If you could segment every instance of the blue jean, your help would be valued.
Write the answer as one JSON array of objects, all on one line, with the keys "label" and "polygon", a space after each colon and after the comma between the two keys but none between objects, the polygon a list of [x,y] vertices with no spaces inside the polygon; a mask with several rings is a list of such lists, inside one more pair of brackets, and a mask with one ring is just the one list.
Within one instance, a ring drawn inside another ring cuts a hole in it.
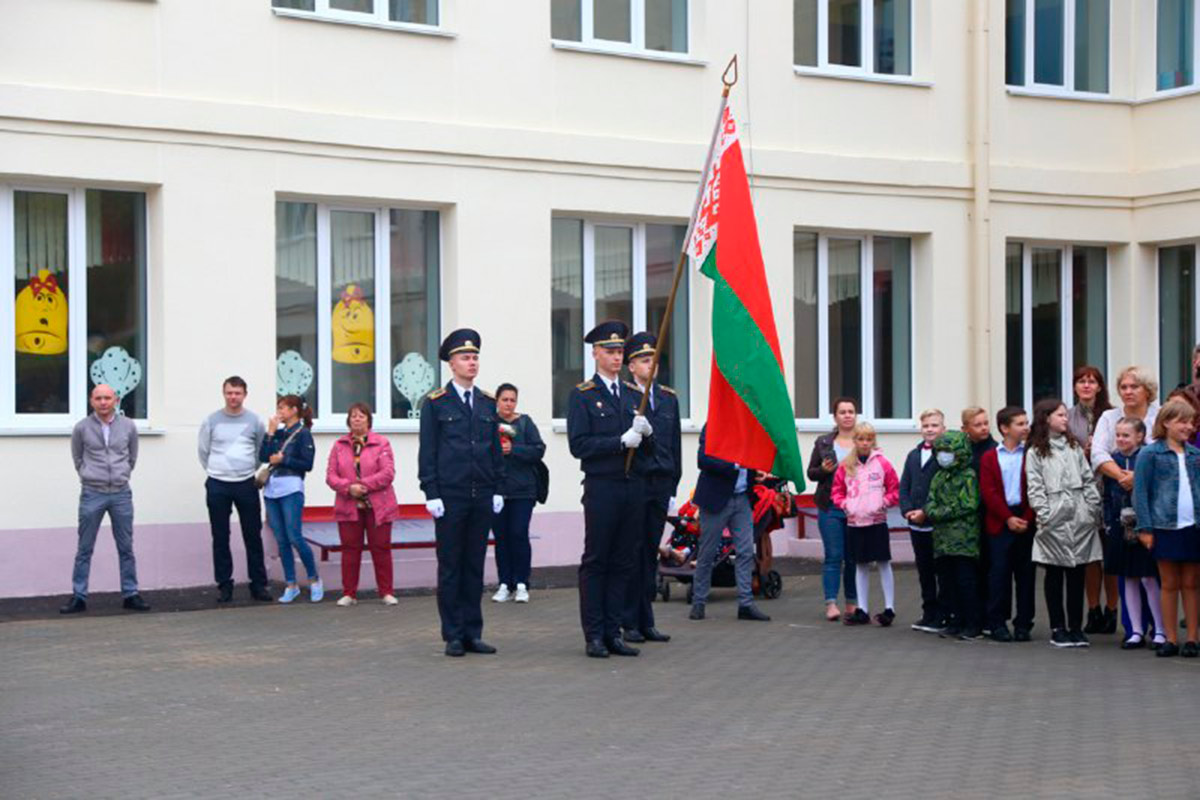
[{"label": "blue jean", "polygon": [[846,534],[847,522],[845,512],[837,508],[818,511],[818,525],[824,552],[822,579],[826,602],[836,602],[838,595],[840,578],[844,580],[846,604],[857,603],[855,579],[855,564],[846,552]]},{"label": "blue jean", "polygon": [[127,488],[112,494],[84,488],[81,492],[78,511],[78,544],[73,573],[73,593],[78,599],[86,600],[91,560],[98,531],[105,512],[109,515],[119,559],[121,590],[125,598],[139,593],[132,539],[134,509],[131,490]]},{"label": "blue jean", "polygon": [[280,498],[264,498],[268,522],[277,542],[286,582],[290,584],[296,582],[293,548],[299,555],[310,580],[317,580],[318,573],[313,553],[309,545],[302,537],[301,517],[304,504],[304,492],[295,492]]},{"label": "blue jean", "polygon": [[529,534],[530,521],[535,503],[534,499],[506,499],[501,513],[493,515],[492,529],[495,537],[495,557],[499,583],[514,591],[517,584],[529,584],[531,568],[531,548]]}]

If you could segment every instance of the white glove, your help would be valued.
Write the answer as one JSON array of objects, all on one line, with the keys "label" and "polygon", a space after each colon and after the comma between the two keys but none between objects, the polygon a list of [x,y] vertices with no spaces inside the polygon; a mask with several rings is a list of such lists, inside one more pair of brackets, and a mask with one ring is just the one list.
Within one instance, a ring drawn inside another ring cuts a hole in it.
[{"label": "white glove", "polygon": [[677,497],[673,496],[669,499],[668,508],[668,516],[674,516],[678,510],[678,502]]},{"label": "white glove", "polygon": [[632,427],[619,438],[624,448],[631,449],[635,449],[639,447],[642,441],[642,435]]},{"label": "white glove", "polygon": [[639,433],[644,437],[651,436],[653,432],[652,427],[648,420],[645,416],[639,414],[634,416],[631,429]]},{"label": "white glove", "polygon": [[440,499],[434,499],[426,502],[425,506],[434,519],[439,519],[445,514],[445,507],[443,501]]},{"label": "white glove", "polygon": [[497,514],[501,512],[504,506],[504,498],[500,495],[494,495],[492,504],[493,512]]}]

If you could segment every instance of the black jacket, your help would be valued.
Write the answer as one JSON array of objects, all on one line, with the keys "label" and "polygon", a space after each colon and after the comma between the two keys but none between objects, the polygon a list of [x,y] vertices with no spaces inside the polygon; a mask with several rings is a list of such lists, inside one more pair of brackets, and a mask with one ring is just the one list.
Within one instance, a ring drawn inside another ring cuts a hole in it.
[{"label": "black jacket", "polygon": [[900,481],[900,510],[903,515],[911,511],[923,509],[928,497],[932,478],[938,467],[936,457],[932,454],[923,467],[921,463],[922,442],[907,455]]},{"label": "black jacket", "polygon": [[[701,430],[697,460],[700,471],[692,500],[703,511],[714,513],[721,511],[733,496],[738,476],[738,468],[734,463],[708,455],[706,451],[706,435],[707,425]],[[747,492],[754,486],[755,470],[747,469]]]},{"label": "black jacket", "polygon": [[[641,399],[641,393],[625,385],[621,385],[619,405],[597,374],[593,379],[577,385],[569,395],[567,424],[570,453],[580,460],[581,468],[587,478],[601,477],[620,478],[625,476],[626,450],[619,439],[631,426]],[[643,477],[651,462],[656,445],[656,436],[644,437],[636,452],[629,475]]]},{"label": "black jacket", "polygon": [[971,464],[977,478],[981,473],[980,467],[983,454],[992,449],[997,448],[998,444],[989,434],[989,437],[978,442],[971,441],[970,445],[972,453]]},{"label": "black jacket", "polygon": [[516,429],[516,437],[512,439],[510,454],[504,457],[506,469],[500,492],[506,499],[525,499],[534,500],[537,496],[537,482],[534,465],[543,459],[545,451],[545,445],[536,426],[529,416],[521,414],[513,423],[506,423],[501,419],[501,424],[509,424]]},{"label": "black jacket", "polygon": [[838,459],[834,448],[837,432],[831,432],[820,437],[815,441],[806,473],[809,480],[815,483],[814,499],[815,503],[820,510],[828,511],[832,508],[831,491],[835,472],[827,473],[822,466],[822,462],[827,458],[832,460],[836,463]]},{"label": "black jacket", "polygon": [[[314,440],[309,430],[298,421],[293,427],[285,429],[282,425],[276,429],[275,433],[264,438],[260,447],[259,460],[266,465],[270,456],[278,452],[293,432],[297,434],[283,451],[283,458],[272,470],[273,476],[299,476],[303,478],[313,467],[315,452]],[[301,426],[297,433],[296,426]]]},{"label": "black jacket", "polygon": [[[667,480],[671,485],[671,496],[676,495],[682,475],[681,423],[678,399],[674,390],[656,383],[653,386],[652,407],[649,403],[646,410],[646,415],[654,431],[655,447],[647,469],[647,477]],[[626,384],[637,390],[637,384]]]},{"label": "black jacket", "polygon": [[420,487],[427,499],[489,497],[498,493],[505,474],[505,466],[498,433],[498,417],[493,397],[477,388],[472,388],[472,404],[470,412],[452,383],[427,395],[421,406],[418,464],[418,476]]}]

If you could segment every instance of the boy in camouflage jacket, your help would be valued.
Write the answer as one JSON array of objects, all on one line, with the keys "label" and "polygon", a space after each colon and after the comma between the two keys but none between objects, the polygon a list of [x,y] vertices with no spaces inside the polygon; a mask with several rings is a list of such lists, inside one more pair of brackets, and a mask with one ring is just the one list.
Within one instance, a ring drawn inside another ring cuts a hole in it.
[{"label": "boy in camouflage jacket", "polygon": [[959,431],[948,431],[935,440],[933,447],[939,466],[931,481],[928,499],[923,509],[933,529],[934,553],[941,580],[945,581],[950,617],[940,635],[946,637],[977,638],[982,634],[977,626],[976,560],[979,556],[980,522],[980,497],[978,480],[971,466],[971,449],[966,435]]}]

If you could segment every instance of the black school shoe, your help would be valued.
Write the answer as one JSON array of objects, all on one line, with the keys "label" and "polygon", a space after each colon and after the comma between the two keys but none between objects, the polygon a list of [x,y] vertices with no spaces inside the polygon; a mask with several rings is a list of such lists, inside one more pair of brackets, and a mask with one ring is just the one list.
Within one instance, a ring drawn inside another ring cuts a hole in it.
[{"label": "black school shoe", "polygon": [[1179,655],[1180,650],[1177,644],[1168,641],[1160,645],[1156,653],[1156,657],[1173,657]]},{"label": "black school shoe", "polygon": [[1117,629],[1117,613],[1116,609],[1105,608],[1103,613],[1104,621],[1104,628],[1103,633],[1110,635],[1116,633]]},{"label": "black school shoe", "polygon": [[1031,642],[1031,631],[1028,629],[1018,628],[1013,631],[1013,642]]},{"label": "black school shoe", "polygon": [[869,625],[871,620],[868,614],[861,608],[857,608],[854,612],[845,614],[843,621],[846,626],[854,626]]},{"label": "black school shoe", "polygon": [[1007,625],[1002,623],[1000,626],[993,626],[991,634],[991,639],[997,642],[1008,643],[1013,641],[1013,637],[1008,628]]},{"label": "black school shoe", "polygon": [[1104,613],[1099,605],[1088,610],[1087,621],[1082,631],[1089,634],[1096,634],[1104,632],[1105,622],[1104,617]]},{"label": "black school shoe", "polygon": [[1146,641],[1143,634],[1135,633],[1132,634],[1121,643],[1120,647],[1124,650],[1128,650],[1141,649],[1146,647]]},{"label": "black school shoe", "polygon": [[923,616],[911,625],[911,630],[929,633],[937,633],[942,626],[935,620]]},{"label": "black school shoe", "polygon": [[1187,641],[1182,647],[1180,651],[1180,656],[1187,658],[1195,658],[1200,656],[1200,647],[1195,641]]},{"label": "black school shoe", "polygon": [[888,627],[892,625],[896,616],[894,610],[888,607],[885,611],[880,614],[875,615],[874,620],[876,623],[882,627]]}]

